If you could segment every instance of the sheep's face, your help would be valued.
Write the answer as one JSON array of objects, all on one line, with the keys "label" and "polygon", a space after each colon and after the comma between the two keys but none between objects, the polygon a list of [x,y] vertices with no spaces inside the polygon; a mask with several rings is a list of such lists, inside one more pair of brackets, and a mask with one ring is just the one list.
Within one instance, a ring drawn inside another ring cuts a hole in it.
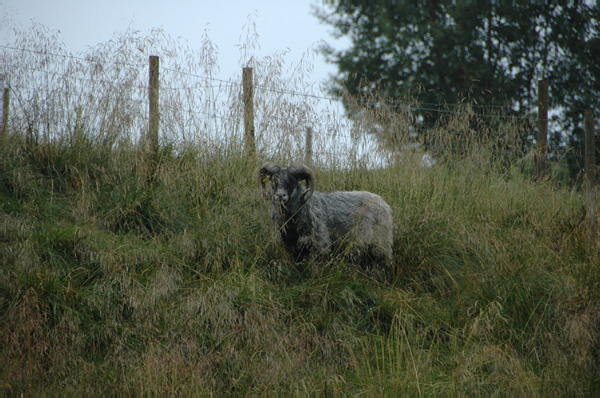
[{"label": "sheep's face", "polygon": [[272,175],[270,179],[271,185],[271,196],[274,206],[284,211],[296,211],[299,204],[303,204],[302,195],[306,189],[305,189],[296,176],[289,172],[287,168],[277,173]]},{"label": "sheep's face", "polygon": [[[314,176],[311,170],[304,165],[294,166],[286,169],[282,169],[273,163],[268,162],[259,168],[258,173],[259,185],[262,189],[264,198],[272,202],[271,214],[274,220],[281,222],[296,214],[312,195],[314,188]],[[303,185],[303,180],[306,185]]]}]

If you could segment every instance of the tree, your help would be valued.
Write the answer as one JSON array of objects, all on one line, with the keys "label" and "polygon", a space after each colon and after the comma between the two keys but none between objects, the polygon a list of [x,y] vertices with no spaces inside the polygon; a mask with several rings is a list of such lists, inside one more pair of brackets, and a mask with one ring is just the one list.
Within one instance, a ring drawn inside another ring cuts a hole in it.
[{"label": "tree", "polygon": [[[351,47],[340,52],[330,47],[324,48],[329,60],[339,67],[339,76],[333,80],[332,90],[334,94],[348,93],[355,96],[375,90],[390,98],[401,98],[409,94],[421,103],[434,104],[456,104],[466,99],[485,105],[503,105],[520,114],[536,111],[537,80],[549,79],[551,89],[551,107],[559,114],[550,133],[551,148],[570,147],[572,155],[581,155],[583,116],[586,108],[598,108],[600,96],[600,11],[597,5],[587,5],[577,1],[572,4],[552,4],[518,3],[510,6],[491,2],[441,2],[432,0],[416,5],[411,2],[397,1],[339,0],[331,7],[318,9],[315,14],[324,22],[334,27],[334,36],[348,36],[352,43]],[[424,123],[434,123],[441,113],[424,112]],[[569,162],[578,164],[580,156],[571,156]]]}]

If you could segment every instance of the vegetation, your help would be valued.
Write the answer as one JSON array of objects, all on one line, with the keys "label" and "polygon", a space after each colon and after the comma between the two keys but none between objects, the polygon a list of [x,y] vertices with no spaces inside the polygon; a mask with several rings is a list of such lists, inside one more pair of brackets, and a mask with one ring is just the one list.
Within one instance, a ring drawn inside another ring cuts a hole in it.
[{"label": "vegetation", "polygon": [[321,266],[317,275],[302,275],[276,241],[254,174],[255,165],[239,154],[209,156],[197,148],[163,149],[154,179],[147,184],[141,153],[131,148],[112,149],[83,139],[70,144],[49,143],[27,149],[19,136],[11,136],[3,147],[0,174],[2,275],[0,279],[2,388],[8,392],[110,392],[115,390],[135,392],[369,392],[398,391],[424,394],[463,392],[589,393],[598,391],[600,258],[584,226],[582,199],[578,193],[554,186],[551,181],[533,182],[513,168],[503,171],[480,157],[421,169],[416,158],[385,170],[318,170],[319,189],[366,189],[382,194],[395,210],[395,270],[388,280],[379,280],[344,262],[343,256]]},{"label": "vegetation", "polygon": [[[552,121],[550,131],[550,151],[557,157],[565,157],[574,177],[583,166],[583,120],[585,109],[597,109],[600,90],[600,34],[600,8],[595,2],[562,4],[526,2],[517,3],[430,2],[417,4],[395,0],[373,2],[358,0],[343,0],[322,7],[316,13],[323,21],[333,26],[336,35],[348,37],[353,45],[343,50],[327,49],[331,61],[338,66],[339,74],[333,80],[333,91],[358,95],[375,89],[384,93],[387,100],[398,100],[408,95],[423,105],[412,109],[420,114],[425,124],[435,122],[443,113],[435,112],[436,104],[455,104],[469,98],[480,106],[491,106],[507,115],[537,113],[537,80],[548,79],[550,87],[550,104]],[[596,141],[596,157],[600,156],[600,141]],[[479,113],[487,112],[486,107],[481,107]]]},{"label": "vegetation", "polygon": [[[379,194],[394,208],[394,267],[384,277],[347,262],[343,253],[302,273],[278,242],[256,180],[256,166],[265,159],[284,163],[300,158],[295,146],[282,146],[278,136],[258,135],[257,160],[246,157],[234,124],[235,113],[213,129],[227,138],[215,143],[204,141],[201,125],[189,124],[182,104],[166,101],[175,110],[162,120],[162,132],[182,131],[190,135],[165,134],[153,166],[135,136],[144,114],[135,113],[130,89],[139,92],[132,75],[104,68],[113,78],[99,79],[96,57],[90,57],[93,71],[76,69],[95,85],[92,100],[72,86],[71,91],[47,90],[56,97],[18,95],[8,135],[2,138],[0,162],[0,384],[5,393],[195,393],[377,393],[446,394],[465,393],[592,394],[600,391],[600,256],[595,238],[588,233],[582,196],[552,176],[538,181],[529,176],[527,157],[509,151],[520,135],[518,127],[499,123],[490,134],[457,133],[472,119],[468,109],[432,131],[429,143],[437,164],[424,168],[419,150],[396,153],[393,162],[376,168],[361,161],[342,163],[334,156],[321,158],[314,167],[318,190],[368,190]],[[290,123],[300,114],[292,101],[268,101],[258,96],[269,87],[257,91],[258,116],[275,106],[269,115],[286,114]],[[403,121],[385,114],[365,115],[363,126],[404,126]],[[277,126],[286,140],[295,141],[294,130]],[[330,150],[319,140],[315,140],[315,154]],[[136,54],[147,49],[131,39]],[[116,39],[119,58],[127,48]],[[54,67],[49,61],[37,69]],[[269,78],[279,82],[276,70]]]}]

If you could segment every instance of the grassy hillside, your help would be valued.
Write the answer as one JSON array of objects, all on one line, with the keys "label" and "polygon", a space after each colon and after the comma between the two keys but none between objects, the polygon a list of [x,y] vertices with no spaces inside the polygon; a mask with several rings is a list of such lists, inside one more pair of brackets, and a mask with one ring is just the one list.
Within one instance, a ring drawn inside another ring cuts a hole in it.
[{"label": "grassy hillside", "polygon": [[376,278],[340,258],[319,266],[317,274],[301,274],[277,242],[256,182],[256,165],[235,150],[219,155],[194,147],[164,149],[153,179],[149,181],[143,156],[134,148],[104,145],[84,138],[29,147],[14,135],[4,142],[0,159],[0,334],[1,390],[12,393],[211,392],[259,393],[264,391],[372,393],[390,391],[418,394],[455,393],[598,393],[600,389],[600,257],[585,229],[582,195],[549,181],[533,182],[516,167],[500,166],[482,156],[439,161],[434,168],[419,168],[417,159],[406,159],[389,170],[316,170],[317,190],[370,190],[383,196],[393,208],[395,229],[394,270],[386,280]]}]

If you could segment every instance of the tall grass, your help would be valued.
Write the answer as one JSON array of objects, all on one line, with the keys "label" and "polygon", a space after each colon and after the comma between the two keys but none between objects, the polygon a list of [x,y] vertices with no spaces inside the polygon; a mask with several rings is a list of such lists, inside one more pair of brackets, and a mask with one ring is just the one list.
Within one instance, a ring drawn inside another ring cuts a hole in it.
[{"label": "tall grass", "polygon": [[[109,393],[115,391],[151,393],[368,393],[453,394],[460,393],[593,394],[599,391],[600,256],[585,226],[582,195],[551,180],[535,181],[522,171],[524,159],[515,154],[499,156],[499,135],[507,147],[515,147],[522,136],[519,126],[499,124],[484,135],[473,132],[473,114],[467,109],[439,125],[427,144],[438,161],[434,167],[421,167],[422,153],[405,151],[383,167],[374,168],[363,156],[348,164],[321,157],[315,168],[318,190],[369,190],[382,195],[394,209],[394,268],[385,279],[374,277],[340,257],[322,266],[317,275],[303,274],[278,244],[256,182],[256,160],[245,158],[231,118],[212,131],[230,132],[234,138],[208,145],[204,133],[182,115],[181,131],[200,139],[164,139],[153,179],[148,180],[143,151],[139,149],[136,132],[115,115],[113,128],[101,129],[95,121],[103,118],[94,101],[83,99],[78,128],[39,127],[48,138],[26,143],[28,125],[15,120],[3,142],[0,163],[0,308],[0,369],[2,389],[9,393]],[[271,149],[269,140],[295,136],[288,129],[271,136],[265,128],[259,155],[287,163],[301,157],[301,146],[287,154]],[[412,121],[380,110],[365,113],[361,122],[375,130]],[[274,100],[272,115],[298,105]],[[175,127],[178,117],[161,121],[167,130]],[[66,116],[78,119],[77,108],[65,108]],[[407,132],[392,139],[407,143],[411,138]],[[118,108],[107,95],[106,109]]]}]

